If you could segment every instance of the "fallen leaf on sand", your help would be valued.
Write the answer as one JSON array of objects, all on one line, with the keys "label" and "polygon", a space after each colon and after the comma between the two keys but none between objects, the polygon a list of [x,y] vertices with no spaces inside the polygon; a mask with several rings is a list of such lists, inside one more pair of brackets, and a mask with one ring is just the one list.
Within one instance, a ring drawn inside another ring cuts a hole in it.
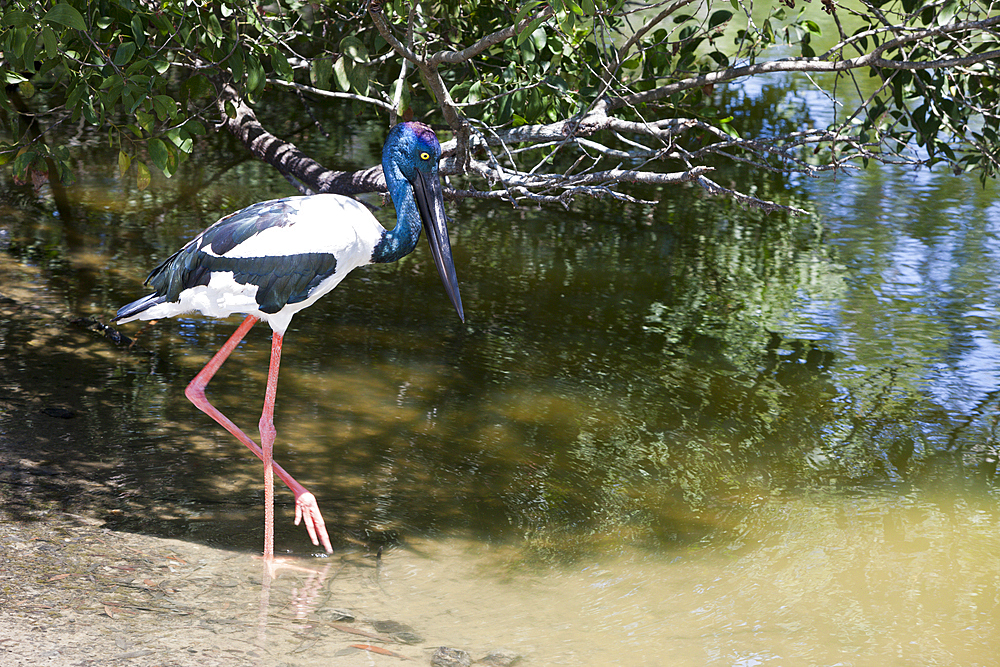
[{"label": "fallen leaf on sand", "polygon": [[375,653],[395,657],[405,660],[410,660],[407,656],[395,652],[381,647],[367,644],[354,644],[350,647]]}]

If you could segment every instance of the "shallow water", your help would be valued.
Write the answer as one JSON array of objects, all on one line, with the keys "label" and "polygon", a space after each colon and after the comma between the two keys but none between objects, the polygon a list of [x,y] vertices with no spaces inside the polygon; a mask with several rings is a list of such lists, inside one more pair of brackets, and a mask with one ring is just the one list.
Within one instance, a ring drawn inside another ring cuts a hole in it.
[{"label": "shallow water", "polygon": [[[294,322],[286,337],[278,395],[276,459],[319,497],[338,552],[384,548],[378,577],[338,588],[346,575],[323,580],[324,605],[357,608],[419,628],[424,650],[440,643],[480,651],[508,647],[534,664],[713,665],[818,664],[992,664],[1000,612],[997,584],[996,411],[1000,381],[996,273],[1000,207],[995,188],[958,178],[886,170],[801,184],[816,219],[762,216],[706,201],[694,190],[666,193],[655,208],[585,201],[575,212],[451,204],[452,240],[468,322],[457,321],[424,247],[396,265],[358,271]],[[287,184],[255,164],[226,169],[221,156],[140,193],[98,171],[83,175],[67,212],[8,184],[1,241],[21,269],[5,276],[0,356],[5,371],[1,437],[29,437],[45,405],[65,405],[78,415],[43,444],[48,452],[70,441],[81,491],[94,495],[93,512],[117,530],[165,536],[249,554],[261,548],[260,467],[244,449],[183,399],[183,387],[238,324],[183,317],[158,323],[128,352],[82,329],[33,320],[30,307],[107,322],[119,306],[143,294],[141,283],[149,269],[215,218],[256,200],[289,193]],[[267,328],[259,325],[213,381],[208,394],[234,421],[255,436],[269,349]],[[328,563],[291,523],[291,495],[279,491],[277,547],[319,568]],[[357,126],[359,140],[330,159],[369,164],[378,140],[371,127]],[[325,639],[288,660],[294,664],[321,660]],[[391,225],[391,206],[378,216]]]}]

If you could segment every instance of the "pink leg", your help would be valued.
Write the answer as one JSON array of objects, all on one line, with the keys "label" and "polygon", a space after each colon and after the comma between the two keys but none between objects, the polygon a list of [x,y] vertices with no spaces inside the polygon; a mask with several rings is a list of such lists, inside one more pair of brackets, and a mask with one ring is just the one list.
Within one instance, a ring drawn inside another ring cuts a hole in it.
[{"label": "pink leg", "polygon": [[263,408],[259,424],[264,467],[265,513],[264,560],[271,560],[273,556],[274,483],[273,474],[273,446],[276,435],[276,430],[273,423],[273,415],[278,374],[280,365],[281,346],[283,337],[276,332],[272,332],[272,346]]},{"label": "pink leg", "polygon": [[[204,391],[214,375],[248,332],[259,320],[249,314],[229,339],[187,386],[185,394],[192,403],[215,420],[262,460],[267,468],[270,452],[266,453],[229,419],[207,400]],[[280,466],[272,463],[274,472],[292,491],[296,499],[295,526],[305,519],[305,526],[314,545],[322,544],[327,553],[333,551],[324,522],[314,495],[309,492]],[[264,408],[261,419],[262,443],[270,437],[270,446],[273,446],[275,431],[273,425],[273,410],[280,354],[281,336],[272,339],[272,356]],[[266,518],[265,533],[266,549],[268,526],[273,530],[273,519]],[[267,497],[267,475],[265,481],[265,500]],[[266,415],[269,427],[264,429]],[[276,360],[274,354],[276,346],[278,352]],[[265,430],[271,434],[265,437]]]}]

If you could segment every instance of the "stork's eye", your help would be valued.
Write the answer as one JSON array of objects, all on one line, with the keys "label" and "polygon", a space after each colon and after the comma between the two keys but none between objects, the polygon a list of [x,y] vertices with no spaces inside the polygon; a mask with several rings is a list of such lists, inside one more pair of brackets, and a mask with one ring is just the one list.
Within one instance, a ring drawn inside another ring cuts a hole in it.
[{"label": "stork's eye", "polygon": [[428,152],[421,152],[420,154],[420,158],[425,161],[429,160],[431,156]]}]

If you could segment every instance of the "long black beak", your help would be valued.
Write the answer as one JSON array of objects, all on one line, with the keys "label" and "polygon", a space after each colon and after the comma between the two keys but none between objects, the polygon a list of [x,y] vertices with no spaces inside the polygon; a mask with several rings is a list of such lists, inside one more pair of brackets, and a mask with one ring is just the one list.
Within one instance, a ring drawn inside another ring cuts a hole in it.
[{"label": "long black beak", "polygon": [[464,323],[464,314],[450,244],[446,222],[447,218],[444,209],[444,203],[441,185],[437,178],[425,176],[417,170],[416,182],[412,183],[422,223],[427,236],[433,258],[448,295],[460,318]]}]

